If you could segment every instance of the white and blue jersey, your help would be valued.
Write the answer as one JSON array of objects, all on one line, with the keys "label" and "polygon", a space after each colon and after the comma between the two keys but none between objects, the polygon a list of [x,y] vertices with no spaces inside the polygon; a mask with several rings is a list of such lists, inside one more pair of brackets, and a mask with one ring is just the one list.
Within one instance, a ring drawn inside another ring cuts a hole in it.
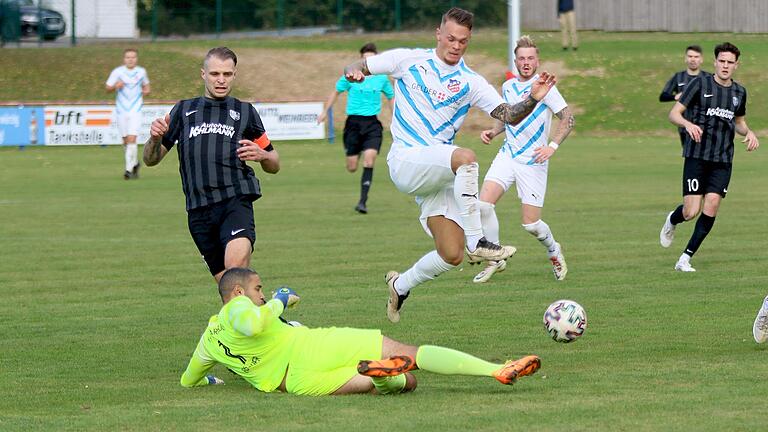
[{"label": "white and blue jersey", "polygon": [[[552,87],[543,100],[539,102],[533,111],[516,126],[505,124],[506,135],[505,141],[499,152],[501,154],[507,154],[516,162],[529,165],[536,165],[534,161],[536,157],[535,149],[548,144],[552,115],[558,113],[568,105],[556,87]],[[523,83],[516,77],[505,82],[502,87],[502,92],[505,102],[514,105],[528,98],[531,88],[538,78],[538,74]]]},{"label": "white and blue jersey", "polygon": [[143,106],[143,95],[142,88],[150,83],[145,69],[139,66],[129,69],[124,65],[114,69],[109,76],[106,85],[112,87],[119,81],[123,82],[124,86],[116,91],[116,114],[121,115],[131,113],[140,113]]},{"label": "white and blue jersey", "polygon": [[439,59],[433,49],[394,49],[366,59],[368,69],[371,74],[387,74],[395,79],[395,100],[391,128],[393,139],[392,150],[405,147],[425,147],[437,145],[452,145],[455,137],[465,119],[470,107],[475,106],[489,114],[504,102],[500,95],[484,78],[467,67],[462,58],[456,65],[448,65]]}]

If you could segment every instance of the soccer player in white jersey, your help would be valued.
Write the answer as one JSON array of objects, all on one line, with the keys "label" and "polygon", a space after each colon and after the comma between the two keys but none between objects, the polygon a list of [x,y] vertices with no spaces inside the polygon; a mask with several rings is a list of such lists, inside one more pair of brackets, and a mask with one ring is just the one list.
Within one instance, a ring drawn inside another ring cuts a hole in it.
[{"label": "soccer player in white jersey", "polygon": [[116,116],[118,128],[122,137],[125,150],[125,166],[124,179],[126,180],[138,178],[139,163],[138,158],[137,137],[141,122],[141,110],[143,106],[143,97],[150,92],[150,82],[145,69],[137,65],[138,51],[133,48],[126,48],[123,55],[123,65],[114,69],[110,74],[106,83],[106,88],[108,92],[116,91]]},{"label": "soccer player in white jersey", "polygon": [[399,322],[401,308],[411,289],[457,266],[462,262],[465,248],[471,263],[493,260],[503,260],[515,253],[515,248],[490,242],[483,236],[482,217],[478,203],[478,165],[474,151],[454,146],[453,141],[471,106],[476,106],[502,122],[516,124],[529,114],[555,83],[555,77],[543,72],[531,89],[530,97],[513,106],[505,102],[498,93],[484,78],[468,68],[462,57],[470,42],[473,14],[460,8],[453,8],[444,14],[436,33],[437,45],[435,49],[395,49],[362,60],[345,67],[345,77],[352,82],[361,82],[366,75],[386,74],[395,79],[395,101],[391,130],[393,142],[387,158],[391,178],[397,189],[415,197],[421,211],[420,218],[423,228],[434,238],[435,249],[425,255],[403,274],[391,270],[385,277],[389,291],[387,314],[390,321]]},{"label": "soccer player in white jersey", "polygon": [[[560,244],[556,242],[549,227],[541,218],[547,183],[548,162],[574,126],[574,117],[557,88],[553,87],[537,105],[533,112],[515,127],[498,122],[495,128],[483,131],[480,139],[487,145],[496,136],[506,131],[506,138],[486,175],[480,194],[481,211],[490,215],[483,227],[486,238],[494,242],[499,242],[499,226],[494,206],[514,182],[522,205],[522,227],[545,247],[556,279],[563,280],[568,272]],[[505,82],[502,87],[502,93],[505,100],[512,104],[527,98],[532,86],[538,79],[536,73],[539,65],[538,48],[529,36],[524,36],[517,41],[514,60],[519,75]],[[481,283],[488,281],[494,273],[502,271],[506,268],[506,261],[487,261],[487,267],[475,276],[474,282]],[[560,121],[551,141],[547,144],[553,112]]]}]

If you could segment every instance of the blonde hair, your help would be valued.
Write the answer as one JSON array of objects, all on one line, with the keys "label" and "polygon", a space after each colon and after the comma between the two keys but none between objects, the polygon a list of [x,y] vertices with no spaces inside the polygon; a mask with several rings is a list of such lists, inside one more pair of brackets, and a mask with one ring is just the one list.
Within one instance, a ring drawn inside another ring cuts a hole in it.
[{"label": "blonde hair", "polygon": [[516,41],[516,46],[514,52],[516,55],[518,48],[535,48],[538,55],[539,51],[538,48],[533,39],[528,35],[524,35]]}]

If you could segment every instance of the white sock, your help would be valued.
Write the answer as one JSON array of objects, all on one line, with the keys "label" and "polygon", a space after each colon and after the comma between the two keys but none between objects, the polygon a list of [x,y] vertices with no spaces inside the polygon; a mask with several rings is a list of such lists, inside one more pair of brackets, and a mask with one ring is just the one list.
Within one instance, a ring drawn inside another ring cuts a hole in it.
[{"label": "white sock", "polygon": [[454,197],[458,205],[464,231],[467,238],[467,245],[470,250],[474,250],[478,241],[483,235],[480,212],[478,205],[478,177],[479,165],[475,161],[474,163],[462,165],[457,169],[454,184]]},{"label": "white sock", "polygon": [[539,220],[533,223],[522,225],[525,230],[536,237],[539,241],[547,250],[548,257],[553,257],[558,253],[556,241],[555,240],[548,225],[543,220]]},{"label": "white sock", "polygon": [[482,201],[478,201],[481,217],[482,227],[485,238],[490,242],[500,244],[500,231],[499,224],[495,210],[495,205]]},{"label": "white sock", "polygon": [[125,144],[125,171],[131,172],[138,162],[137,156],[138,152],[138,145],[134,143],[135,144]]},{"label": "white sock", "polygon": [[444,261],[434,249],[422,257],[409,269],[400,275],[395,284],[395,289],[399,294],[404,295],[408,293],[411,289],[420,284],[434,279],[441,274],[457,267]]},{"label": "white sock", "polygon": [[688,262],[689,264],[691,256],[685,253],[683,253],[678,260],[678,262]]}]

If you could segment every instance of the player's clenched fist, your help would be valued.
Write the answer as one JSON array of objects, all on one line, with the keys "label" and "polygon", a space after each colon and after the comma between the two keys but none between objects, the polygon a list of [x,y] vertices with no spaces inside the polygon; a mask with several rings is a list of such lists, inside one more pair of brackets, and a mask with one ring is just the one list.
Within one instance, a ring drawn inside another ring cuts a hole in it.
[{"label": "player's clenched fist", "polygon": [[158,118],[153,121],[150,128],[150,136],[153,138],[159,138],[163,136],[168,132],[169,128],[170,119],[170,115],[166,114],[164,118]]},{"label": "player's clenched fist", "polygon": [[292,288],[285,286],[280,286],[277,290],[272,297],[282,302],[285,308],[292,307],[300,301],[300,298],[296,292]]}]

